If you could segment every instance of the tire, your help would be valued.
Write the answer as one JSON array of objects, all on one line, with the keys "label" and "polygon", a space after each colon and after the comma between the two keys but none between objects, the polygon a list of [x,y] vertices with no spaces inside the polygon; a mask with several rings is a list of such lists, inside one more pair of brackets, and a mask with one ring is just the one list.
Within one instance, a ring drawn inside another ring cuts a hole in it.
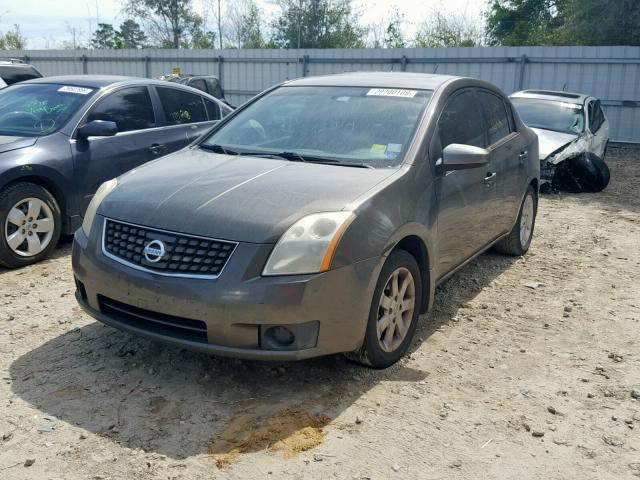
[{"label": "tire", "polygon": [[54,197],[45,189],[38,185],[30,183],[18,183],[9,186],[0,192],[0,265],[11,268],[17,268],[38,262],[48,257],[56,247],[61,233],[62,219],[60,209]]},{"label": "tire", "polygon": [[[379,277],[375,288],[363,343],[359,350],[349,353],[347,357],[359,363],[376,368],[386,368],[397,362],[406,352],[413,338],[417,324],[422,297],[422,280],[419,267],[414,257],[406,251],[398,249],[393,251],[386,260]],[[397,273],[397,293],[401,295],[403,288],[406,294],[394,302],[393,293],[393,277]],[[381,331],[382,335],[378,333],[378,323],[386,313],[388,326]],[[412,302],[412,308],[403,311],[401,305],[405,302]],[[404,289],[404,282],[407,278],[409,282]],[[388,301],[383,302],[383,294]],[[387,303],[387,307],[383,307],[383,303]],[[391,316],[387,312],[395,312]],[[388,329],[393,329],[390,334]],[[388,337],[389,341],[385,342]]]},{"label": "tire", "polygon": [[610,171],[603,159],[592,153],[586,153],[576,157],[568,159],[558,165],[554,179],[554,184],[560,189],[572,193],[596,193],[605,189],[610,181]]},{"label": "tire", "polygon": [[[538,196],[532,185],[529,185],[521,205],[516,223],[510,233],[495,245],[495,250],[502,254],[513,256],[522,256],[527,252],[530,246],[533,236],[538,203]],[[525,231],[524,226],[528,225]]]}]

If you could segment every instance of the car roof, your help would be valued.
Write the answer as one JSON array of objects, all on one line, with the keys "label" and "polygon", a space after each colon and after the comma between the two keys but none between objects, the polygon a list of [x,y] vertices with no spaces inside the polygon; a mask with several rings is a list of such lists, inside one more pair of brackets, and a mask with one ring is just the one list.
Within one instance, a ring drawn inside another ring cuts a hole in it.
[{"label": "car roof", "polygon": [[[141,84],[148,85],[156,85],[165,87],[170,86],[174,88],[186,88],[191,90],[191,87],[172,82],[161,80],[138,77],[134,77],[107,75],[65,75],[63,76],[52,76],[28,80],[20,83],[39,84],[52,84],[69,85],[99,89],[115,85]],[[199,91],[199,93],[208,94],[205,92]]]},{"label": "car roof", "polygon": [[392,88],[400,88],[423,89],[434,90],[451,80],[462,77],[433,74],[401,72],[352,72],[346,73],[302,78],[286,82],[285,85],[290,86],[354,86],[369,87]]},{"label": "car roof", "polygon": [[542,90],[521,90],[510,95],[510,98],[530,98],[544,100],[548,100],[568,103],[583,104],[591,96],[584,94],[564,91]]}]

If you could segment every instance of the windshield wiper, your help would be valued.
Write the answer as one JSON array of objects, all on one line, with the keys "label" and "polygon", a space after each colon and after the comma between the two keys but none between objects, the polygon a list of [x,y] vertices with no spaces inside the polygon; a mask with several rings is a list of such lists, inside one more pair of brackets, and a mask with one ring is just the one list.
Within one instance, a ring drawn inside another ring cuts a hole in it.
[{"label": "windshield wiper", "polygon": [[264,158],[281,159],[298,162],[325,164],[349,167],[374,169],[376,167],[363,163],[358,163],[342,162],[339,160],[327,157],[303,155],[297,152],[285,151],[276,153],[264,152],[238,151],[216,144],[201,144],[200,148],[214,152],[228,155],[247,156],[251,156]]},{"label": "windshield wiper", "polygon": [[228,155],[239,155],[242,153],[217,144],[202,144],[198,146],[202,149],[216,153],[220,153]]}]

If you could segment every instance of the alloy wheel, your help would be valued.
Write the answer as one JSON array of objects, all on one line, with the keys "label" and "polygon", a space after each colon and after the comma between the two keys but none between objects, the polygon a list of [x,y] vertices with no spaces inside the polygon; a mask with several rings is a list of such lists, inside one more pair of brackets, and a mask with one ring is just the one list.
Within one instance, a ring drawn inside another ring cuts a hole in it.
[{"label": "alloy wheel", "polygon": [[45,250],[52,240],[55,228],[55,222],[52,210],[42,199],[30,197],[19,201],[10,209],[6,219],[4,233],[6,243],[14,253],[22,257],[33,257]]},{"label": "alloy wheel", "polygon": [[533,230],[534,214],[534,200],[531,194],[527,195],[523,204],[520,220],[520,239],[521,245],[526,246],[528,243],[531,236]]},{"label": "alloy wheel", "polygon": [[416,303],[415,290],[415,282],[412,274],[407,268],[401,267],[392,272],[382,292],[378,309],[377,334],[380,347],[386,352],[392,352],[399,348],[405,339],[410,328]]}]

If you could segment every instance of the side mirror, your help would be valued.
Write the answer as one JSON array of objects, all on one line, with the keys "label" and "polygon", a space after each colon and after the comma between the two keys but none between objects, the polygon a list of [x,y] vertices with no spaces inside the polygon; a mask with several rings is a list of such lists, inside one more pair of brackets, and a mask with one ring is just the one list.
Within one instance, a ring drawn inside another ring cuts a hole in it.
[{"label": "side mirror", "polygon": [[480,167],[488,164],[490,159],[490,154],[488,150],[483,148],[461,144],[451,144],[444,148],[442,155],[442,164],[445,170],[460,170]]},{"label": "side mirror", "polygon": [[99,137],[103,137],[114,136],[118,132],[118,128],[115,122],[98,120],[93,120],[79,128],[77,132],[79,137],[86,138],[94,136]]}]

